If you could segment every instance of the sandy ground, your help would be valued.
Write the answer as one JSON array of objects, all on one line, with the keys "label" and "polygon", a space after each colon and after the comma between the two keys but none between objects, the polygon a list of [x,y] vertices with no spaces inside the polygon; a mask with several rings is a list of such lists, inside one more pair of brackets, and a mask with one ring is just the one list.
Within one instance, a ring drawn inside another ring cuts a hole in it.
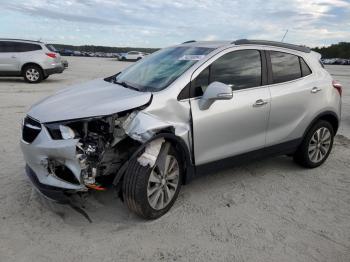
[{"label": "sandy ground", "polygon": [[28,85],[18,78],[0,79],[0,223],[0,261],[71,261],[250,261],[350,261],[350,66],[330,66],[329,71],[344,84],[344,101],[342,125],[330,158],[322,167],[308,171],[297,166],[287,157],[279,157],[255,162],[198,179],[183,188],[178,200],[168,214],[155,221],[144,221],[129,212],[113,192],[95,193],[87,200],[86,208],[93,221],[92,225],[70,208],[51,203],[37,195],[23,173],[24,163],[18,144],[20,133],[20,121],[31,104],[67,85],[113,74],[129,64],[106,59],[92,58],[69,58],[70,68],[61,75],[55,75],[37,85]]}]

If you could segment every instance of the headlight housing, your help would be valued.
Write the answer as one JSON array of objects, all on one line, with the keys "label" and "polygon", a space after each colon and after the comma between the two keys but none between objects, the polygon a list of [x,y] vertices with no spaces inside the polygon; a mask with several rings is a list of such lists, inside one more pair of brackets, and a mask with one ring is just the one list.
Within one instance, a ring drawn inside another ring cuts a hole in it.
[{"label": "headlight housing", "polygon": [[63,125],[59,125],[59,129],[61,133],[61,137],[64,139],[73,139],[75,138],[75,134],[74,130],[67,126]]},{"label": "headlight housing", "polygon": [[52,139],[56,140],[67,139],[73,139],[77,136],[75,131],[70,127],[64,124],[52,123],[54,124],[45,124],[45,126],[47,129]]}]

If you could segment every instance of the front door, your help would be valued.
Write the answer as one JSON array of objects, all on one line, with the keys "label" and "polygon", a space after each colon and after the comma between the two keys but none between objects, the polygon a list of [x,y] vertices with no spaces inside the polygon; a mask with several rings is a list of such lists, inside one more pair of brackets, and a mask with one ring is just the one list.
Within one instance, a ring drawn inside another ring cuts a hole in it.
[{"label": "front door", "polygon": [[[261,59],[262,53],[257,50],[247,49],[249,50],[240,50],[227,53],[220,57],[191,81],[191,88],[195,88],[196,98],[192,98],[191,101],[193,128],[193,136],[194,152],[196,165],[200,165],[262,148],[265,146],[266,132],[270,107],[270,96],[268,88],[263,85],[262,78],[266,71]],[[214,102],[209,109],[204,110],[200,110],[199,105],[200,96],[205,90],[209,83],[215,81],[221,82],[232,87],[234,97],[230,100],[222,100]]]}]

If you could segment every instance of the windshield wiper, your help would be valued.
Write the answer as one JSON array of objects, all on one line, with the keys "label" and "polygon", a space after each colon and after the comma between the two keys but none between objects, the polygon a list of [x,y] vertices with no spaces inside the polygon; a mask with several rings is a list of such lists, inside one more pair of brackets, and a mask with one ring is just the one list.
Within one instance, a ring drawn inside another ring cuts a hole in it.
[{"label": "windshield wiper", "polygon": [[117,84],[118,84],[126,88],[132,89],[133,90],[140,91],[139,89],[133,86],[132,86],[124,81],[118,82],[120,81],[115,80],[114,83]]}]

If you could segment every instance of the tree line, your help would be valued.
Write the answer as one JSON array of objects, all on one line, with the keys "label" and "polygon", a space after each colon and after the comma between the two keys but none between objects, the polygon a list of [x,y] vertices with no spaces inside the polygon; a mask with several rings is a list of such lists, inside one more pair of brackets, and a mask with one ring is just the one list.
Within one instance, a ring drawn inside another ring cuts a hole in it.
[{"label": "tree line", "polygon": [[[94,53],[98,52],[111,53],[124,53],[135,50],[143,52],[151,53],[158,50],[157,48],[152,48],[130,47],[114,47],[104,46],[84,45],[78,46],[58,44],[53,44],[54,47],[59,50],[67,49],[74,51],[94,52]],[[323,58],[339,58],[350,59],[350,42],[340,42],[337,44],[333,44],[327,47],[318,47],[311,49],[321,54]]]},{"label": "tree line", "polygon": [[139,51],[149,53],[155,52],[155,51],[159,49],[153,48],[148,48],[128,47],[116,47],[102,46],[86,45],[76,46],[72,45],[56,44],[51,44],[58,50],[69,50],[73,51],[90,52],[97,53],[95,52],[112,53],[125,53],[131,51]]},{"label": "tree line", "polygon": [[318,47],[311,49],[321,54],[322,56],[322,58],[337,58],[350,59],[350,42],[340,42],[337,44],[332,44],[331,46],[325,47]]}]

